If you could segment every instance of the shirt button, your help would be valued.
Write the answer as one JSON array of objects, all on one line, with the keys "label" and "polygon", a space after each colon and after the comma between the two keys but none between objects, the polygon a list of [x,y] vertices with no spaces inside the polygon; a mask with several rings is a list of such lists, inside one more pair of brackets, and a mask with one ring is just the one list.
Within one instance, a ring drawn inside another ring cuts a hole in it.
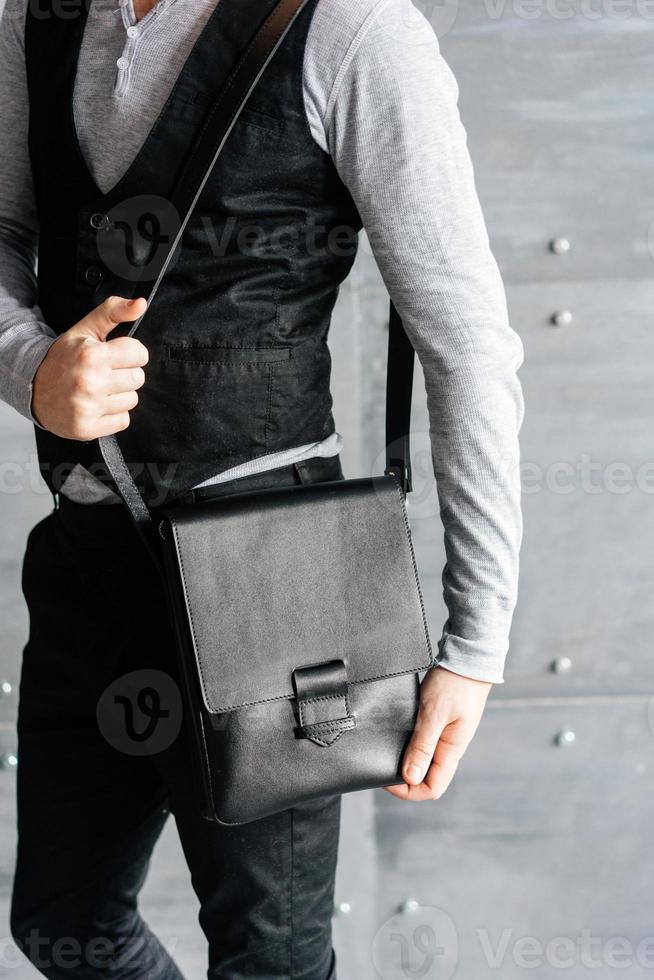
[{"label": "shirt button", "polygon": [[127,30],[127,36],[130,38],[137,38],[139,34],[139,29],[135,26],[130,26]]},{"label": "shirt button", "polygon": [[89,285],[96,286],[102,282],[103,276],[102,270],[97,266],[88,266],[84,273],[84,279]]},{"label": "shirt button", "polygon": [[120,57],[116,63],[119,70],[123,71],[129,69],[129,60],[125,57]]}]

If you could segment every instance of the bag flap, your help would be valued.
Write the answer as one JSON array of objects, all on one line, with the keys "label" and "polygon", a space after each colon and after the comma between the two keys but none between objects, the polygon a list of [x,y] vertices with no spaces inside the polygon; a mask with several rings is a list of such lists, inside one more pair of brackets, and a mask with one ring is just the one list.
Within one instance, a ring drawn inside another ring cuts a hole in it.
[{"label": "bag flap", "polygon": [[169,551],[179,572],[175,587],[181,589],[206,709],[214,714],[270,700],[294,697],[293,672],[296,668],[341,659],[346,665],[348,683],[358,683],[428,668],[434,664],[403,496],[394,477],[384,477],[270,489],[220,498],[208,503],[178,507],[164,511]]}]

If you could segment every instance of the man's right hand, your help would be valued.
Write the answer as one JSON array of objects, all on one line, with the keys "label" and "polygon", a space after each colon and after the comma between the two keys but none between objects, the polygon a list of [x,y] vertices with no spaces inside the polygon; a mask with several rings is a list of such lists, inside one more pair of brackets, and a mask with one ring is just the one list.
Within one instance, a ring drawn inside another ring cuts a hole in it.
[{"label": "man's right hand", "polygon": [[118,337],[109,341],[107,337],[118,324],[135,321],[146,311],[147,301],[142,298],[131,300],[118,297],[110,297],[78,323],[57,338],[38,368],[33,382],[32,413],[39,424],[56,435],[69,439],[87,441],[127,429],[130,421],[129,413],[138,403],[137,391],[145,382],[144,366],[148,363],[148,351],[140,341],[131,337]]}]

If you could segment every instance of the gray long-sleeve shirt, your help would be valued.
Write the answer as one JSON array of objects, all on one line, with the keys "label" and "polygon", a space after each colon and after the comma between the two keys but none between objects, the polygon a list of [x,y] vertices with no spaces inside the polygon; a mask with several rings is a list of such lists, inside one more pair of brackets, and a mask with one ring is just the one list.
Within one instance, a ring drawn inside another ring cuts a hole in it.
[{"label": "gray long-sleeve shirt", "polygon": [[[434,29],[408,0],[319,0],[310,30],[304,60],[304,103],[313,139],[329,154],[358,207],[381,274],[420,359],[426,381],[432,453],[445,536],[447,561],[442,580],[449,614],[440,644],[440,664],[462,675],[500,683],[516,594],[521,530],[518,437],[524,407],[516,372],[522,361],[522,344],[509,324],[502,281],[489,246],[457,104],[457,82],[441,56]],[[131,0],[94,0],[84,35],[74,95],[74,112],[81,148],[102,191],[113,185],[127,168],[157,116],[184,61],[215,4],[215,0],[163,0],[137,24]],[[27,147],[28,107],[22,42],[26,0],[8,0],[0,30],[0,108],[3,132],[0,147],[0,397],[29,419],[33,376],[54,338],[36,304],[34,261],[38,232]],[[92,501],[102,498],[90,474],[78,470],[63,490],[77,499]],[[290,448],[282,460],[338,452],[340,436],[322,444]],[[221,478],[280,464],[279,454],[223,474]]]}]

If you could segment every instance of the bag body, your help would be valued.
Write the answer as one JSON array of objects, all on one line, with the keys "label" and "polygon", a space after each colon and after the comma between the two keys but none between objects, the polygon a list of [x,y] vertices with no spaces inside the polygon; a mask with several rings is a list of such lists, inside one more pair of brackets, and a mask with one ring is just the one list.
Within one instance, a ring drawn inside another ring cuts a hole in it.
[{"label": "bag body", "polygon": [[185,693],[188,728],[193,740],[201,810],[206,818],[228,824],[248,822],[316,797],[400,783],[401,757],[417,717],[420,671],[434,665],[402,490],[394,475],[368,479],[339,480],[235,494],[201,504],[165,508],[159,526]]}]

